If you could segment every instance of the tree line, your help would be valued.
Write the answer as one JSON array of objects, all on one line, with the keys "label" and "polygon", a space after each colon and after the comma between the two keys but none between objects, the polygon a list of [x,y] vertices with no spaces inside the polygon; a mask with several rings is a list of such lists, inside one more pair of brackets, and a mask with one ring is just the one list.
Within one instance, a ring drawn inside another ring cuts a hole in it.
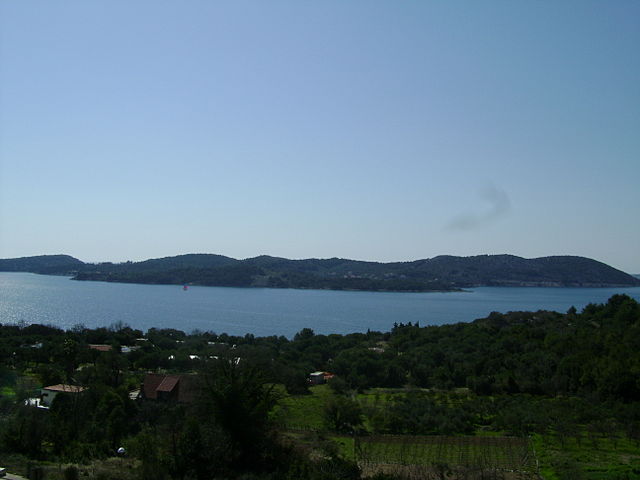
[{"label": "tree line", "polygon": [[[423,434],[473,434],[482,428],[517,435],[553,431],[561,438],[583,438],[587,431],[590,441],[624,431],[629,438],[640,439],[640,304],[626,295],[615,295],[603,304],[590,304],[582,310],[494,313],[470,323],[439,326],[397,323],[387,332],[319,335],[306,327],[290,339],[283,336],[232,336],[222,333],[152,328],[146,332],[121,324],[92,329],[79,325],[67,330],[45,325],[0,325],[0,448],[35,458],[80,462],[111,455],[122,444],[141,462],[139,474],[141,478],[245,478],[359,478],[357,466],[330,450],[323,458],[312,458],[281,436],[274,408],[284,395],[305,395],[309,393],[308,373],[319,370],[336,374],[329,384],[333,393],[322,409],[327,428],[344,433]],[[133,401],[128,393],[139,387],[146,371],[193,373],[198,385],[194,403],[188,405]],[[89,387],[79,395],[59,395],[47,412],[23,404],[38,386],[68,383]],[[376,388],[397,393],[379,404],[359,404],[354,394]],[[88,348],[92,343],[112,346],[107,352]]]}]

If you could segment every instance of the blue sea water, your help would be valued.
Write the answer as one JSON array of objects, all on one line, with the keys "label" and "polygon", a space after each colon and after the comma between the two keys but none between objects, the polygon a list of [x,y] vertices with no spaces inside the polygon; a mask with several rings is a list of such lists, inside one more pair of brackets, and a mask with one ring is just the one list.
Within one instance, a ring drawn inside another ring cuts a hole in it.
[{"label": "blue sea water", "polygon": [[419,322],[422,326],[466,322],[485,317],[493,311],[502,312],[524,310],[554,310],[564,312],[573,305],[579,310],[589,303],[604,303],[613,294],[624,293],[640,301],[640,288],[523,288],[483,287],[464,292],[399,293],[212,287],[190,287],[186,291],[180,286],[127,284],[73,281],[66,277],[18,273],[0,273],[0,323],[38,323],[55,325],[66,329],[78,324],[93,328],[121,322],[144,331],[150,328],[174,328],[189,332],[198,330],[235,335],[253,334],[257,336],[282,335],[290,337],[306,326],[322,334],[362,332],[368,330],[389,331],[395,323]]}]

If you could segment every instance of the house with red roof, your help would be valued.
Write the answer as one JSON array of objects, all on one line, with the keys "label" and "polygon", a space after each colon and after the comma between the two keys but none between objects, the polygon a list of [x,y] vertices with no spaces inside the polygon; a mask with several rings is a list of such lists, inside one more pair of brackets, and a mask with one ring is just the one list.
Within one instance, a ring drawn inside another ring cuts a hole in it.
[{"label": "house with red roof", "polygon": [[170,374],[147,373],[144,378],[140,391],[142,399],[161,401],[173,401],[183,403],[189,403],[193,401],[195,394],[194,379],[192,375]]},{"label": "house with red roof", "polygon": [[326,383],[334,377],[335,375],[329,372],[317,371],[318,372],[313,372],[309,374],[308,382],[312,385],[317,385]]},{"label": "house with red roof", "polygon": [[104,352],[111,351],[113,347],[111,345],[103,344],[89,344],[88,346],[90,349],[99,351]]}]

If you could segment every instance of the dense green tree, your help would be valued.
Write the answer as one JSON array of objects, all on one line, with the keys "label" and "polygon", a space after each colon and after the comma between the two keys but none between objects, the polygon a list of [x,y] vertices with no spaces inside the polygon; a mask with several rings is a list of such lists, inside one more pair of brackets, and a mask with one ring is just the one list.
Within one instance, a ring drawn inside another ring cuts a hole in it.
[{"label": "dense green tree", "polygon": [[358,402],[348,397],[342,396],[334,396],[325,404],[323,412],[325,423],[331,429],[339,432],[352,433],[359,429],[362,425],[363,421],[362,415],[362,411]]},{"label": "dense green tree", "polygon": [[273,443],[273,426],[270,414],[278,399],[273,384],[268,383],[268,379],[264,371],[256,365],[244,360],[239,361],[237,357],[228,357],[208,364],[198,377],[199,385],[199,392],[197,404],[199,415],[203,422],[210,420],[221,429],[228,440],[231,450],[231,463],[236,469],[251,468],[260,469],[266,466],[265,454]]}]

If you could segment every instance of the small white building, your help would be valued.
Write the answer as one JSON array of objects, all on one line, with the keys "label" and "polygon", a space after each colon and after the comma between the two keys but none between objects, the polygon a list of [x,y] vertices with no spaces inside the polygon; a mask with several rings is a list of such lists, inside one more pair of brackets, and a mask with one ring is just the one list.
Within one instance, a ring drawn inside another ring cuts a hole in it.
[{"label": "small white building", "polygon": [[40,399],[40,405],[43,406],[50,407],[55,397],[60,393],[65,393],[76,394],[82,392],[87,388],[79,386],[64,384],[58,384],[56,385],[49,386],[41,389]]},{"label": "small white building", "polygon": [[49,407],[42,404],[41,402],[41,398],[29,398],[24,401],[24,405],[37,408],[48,410],[50,408]]},{"label": "small white building", "polygon": [[325,379],[324,378],[325,372],[321,371],[316,371],[318,372],[313,372],[309,374],[309,383],[313,385],[317,385],[325,383]]},{"label": "small white building", "polygon": [[321,371],[317,371],[309,374],[308,382],[312,385],[318,385],[326,383],[330,380],[335,376],[333,373]]}]

